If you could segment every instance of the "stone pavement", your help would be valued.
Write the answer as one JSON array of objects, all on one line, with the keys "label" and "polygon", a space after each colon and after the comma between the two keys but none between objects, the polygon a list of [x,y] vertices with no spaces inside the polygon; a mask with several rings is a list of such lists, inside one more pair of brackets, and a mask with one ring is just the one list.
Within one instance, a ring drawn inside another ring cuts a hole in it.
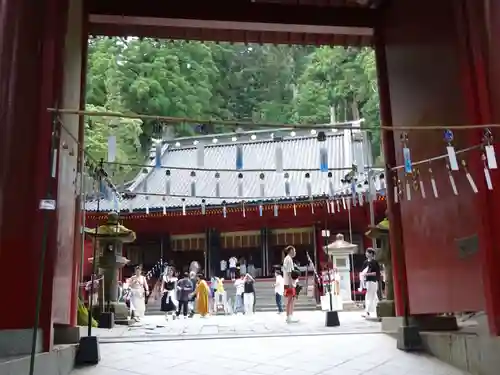
[{"label": "stone pavement", "polygon": [[[251,316],[236,315],[228,316],[218,315],[205,318],[197,317],[190,319],[182,319],[166,321],[163,316],[146,316],[141,325],[131,326],[117,326],[111,330],[103,329],[93,329],[93,334],[99,336],[101,342],[133,342],[137,341],[198,339],[264,336],[276,336],[319,335],[365,333],[380,333],[380,323],[364,320],[359,312],[340,312],[339,316],[341,323],[341,327],[325,327],[325,313],[320,311],[303,311],[295,313],[300,322],[293,324],[286,324],[284,316],[271,312],[258,312]],[[87,334],[86,329],[82,327],[82,336]]]},{"label": "stone pavement", "polygon": [[243,338],[220,340],[206,340],[122,343],[101,345],[102,360],[99,366],[74,370],[71,375],[149,375],[158,374],[181,375],[362,375],[460,375],[464,373],[427,355],[406,353],[397,350],[395,340],[383,334],[334,335],[291,337]]}]

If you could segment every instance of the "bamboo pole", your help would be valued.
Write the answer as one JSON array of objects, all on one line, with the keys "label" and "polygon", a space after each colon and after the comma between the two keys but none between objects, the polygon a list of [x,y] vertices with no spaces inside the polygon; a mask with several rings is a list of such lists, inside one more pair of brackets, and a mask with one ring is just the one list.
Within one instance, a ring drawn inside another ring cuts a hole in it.
[{"label": "bamboo pole", "polygon": [[[127,114],[118,112],[98,111],[92,111],[69,109],[47,108],[47,111],[51,113],[92,117],[104,117],[149,120],[155,120],[172,124],[180,123],[207,124],[207,125],[214,124],[246,128],[263,128],[267,127],[276,128],[282,128],[305,129],[309,130],[314,129],[336,129],[340,130],[348,128],[352,128],[349,125],[362,122],[362,120],[356,120],[333,124],[291,124],[269,123],[258,123],[246,121],[197,119],[185,117],[176,117],[138,114]],[[438,125],[416,126],[394,126],[364,127],[359,129],[365,131],[377,131],[381,130],[390,131],[406,131],[413,130],[424,131],[447,130],[466,130],[477,129],[500,128],[500,124],[484,124],[480,125]]]}]

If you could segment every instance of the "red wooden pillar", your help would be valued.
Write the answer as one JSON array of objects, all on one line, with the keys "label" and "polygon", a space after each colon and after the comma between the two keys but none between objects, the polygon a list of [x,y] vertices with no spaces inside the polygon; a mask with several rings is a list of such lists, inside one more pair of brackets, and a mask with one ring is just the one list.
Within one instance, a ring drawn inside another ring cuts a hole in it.
[{"label": "red wooden pillar", "polygon": [[[63,38],[65,34],[67,0],[28,1],[24,0],[1,0],[0,5],[0,110],[0,214],[0,262],[3,266],[3,277],[12,282],[12,288],[4,289],[2,298],[7,301],[15,301],[15,308],[4,309],[0,325],[0,333],[11,334],[14,341],[16,335],[27,337],[22,331],[33,329],[35,317],[36,294],[41,250],[44,238],[43,212],[39,208],[39,203],[45,196],[49,183],[56,192],[56,179],[49,178],[51,168],[49,160],[52,125],[51,115],[45,109],[55,105],[60,92],[61,83]],[[56,212],[48,211],[49,219],[42,304],[40,314],[40,327],[43,332],[43,349],[50,349],[52,338],[52,308],[54,261],[56,254],[55,238],[56,230],[55,226]],[[20,346],[20,353],[26,349],[24,344]]]},{"label": "red wooden pillar", "polygon": [[[500,28],[495,20],[500,13],[496,1],[477,2],[469,0],[464,0],[456,3],[456,11],[457,29],[461,36],[460,41],[463,85],[467,104],[467,114],[472,124],[484,124],[497,123],[500,119],[500,111],[489,104],[498,102],[500,92],[497,88],[500,75],[499,58],[496,46],[498,32]],[[495,245],[496,239],[495,230],[500,224],[498,213],[500,206],[500,195],[496,189],[500,182],[500,174],[497,169],[490,172],[495,191],[488,191],[483,177],[479,182],[478,202],[484,208],[479,211],[482,217],[482,227],[479,234],[483,261],[483,281],[485,297],[485,309],[487,314],[490,332],[495,335],[500,335],[500,285],[498,279],[498,264],[500,264],[500,253]],[[482,177],[483,171],[483,163],[478,157],[476,162],[470,164],[471,173]],[[483,130],[473,131],[471,137],[478,143],[482,142]],[[492,129],[496,143],[500,138],[500,132],[496,129]],[[490,57],[489,66],[489,72],[487,57]],[[496,148],[497,154],[499,150],[497,142]]]},{"label": "red wooden pillar", "polygon": [[[395,302],[396,316],[403,316],[405,312],[405,304],[408,308],[408,291],[406,273],[406,266],[403,239],[403,231],[401,219],[401,213],[399,205],[394,203],[394,199],[393,180],[390,171],[386,169],[387,199],[388,214],[390,223],[390,242],[391,248]],[[380,98],[380,105],[381,121],[384,126],[392,126],[392,118],[387,66],[383,36],[378,29],[375,40],[375,50]],[[395,166],[396,162],[394,134],[385,130],[382,134],[383,149],[386,161],[389,167]]]}]

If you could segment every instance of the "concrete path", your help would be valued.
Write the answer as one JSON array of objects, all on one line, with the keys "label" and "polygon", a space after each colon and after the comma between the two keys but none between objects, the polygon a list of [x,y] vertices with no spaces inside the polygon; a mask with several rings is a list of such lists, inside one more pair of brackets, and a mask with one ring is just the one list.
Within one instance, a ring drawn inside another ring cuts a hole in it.
[{"label": "concrete path", "polygon": [[102,360],[99,366],[74,370],[71,375],[148,375],[157,374],[180,375],[359,375],[459,375],[465,374],[429,356],[405,353],[397,350],[395,340],[384,334],[335,335],[262,338],[244,338],[220,340],[204,340],[110,344],[101,345]]},{"label": "concrete path", "polygon": [[[99,336],[101,342],[129,342],[158,340],[173,340],[248,337],[314,335],[348,334],[359,333],[380,333],[380,323],[367,321],[361,317],[361,312],[339,312],[341,327],[325,327],[325,313],[320,311],[305,311],[295,313],[300,322],[286,325],[285,316],[270,312],[258,312],[252,316],[235,315],[229,316],[211,316],[206,318],[196,317],[192,319],[182,319],[166,321],[163,316],[146,316],[141,324],[129,327],[125,326],[117,326],[111,330],[99,329],[93,329],[93,334]],[[87,335],[86,329],[82,327],[82,336]]]}]

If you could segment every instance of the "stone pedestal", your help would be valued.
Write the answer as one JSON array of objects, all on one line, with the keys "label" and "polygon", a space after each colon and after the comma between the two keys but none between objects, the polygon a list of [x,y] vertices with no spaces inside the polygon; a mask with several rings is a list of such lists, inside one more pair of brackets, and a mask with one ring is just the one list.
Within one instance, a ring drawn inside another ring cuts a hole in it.
[{"label": "stone pedestal", "polygon": [[101,305],[93,312],[102,313],[111,313],[115,316],[111,321],[119,323],[124,323],[128,322],[128,309],[125,303],[118,302],[119,295],[118,290],[118,270],[125,266],[130,260],[122,256],[122,252],[123,244],[135,241],[135,233],[128,229],[118,223],[118,215],[115,213],[110,213],[108,217],[108,221],[103,225],[94,230],[87,229],[86,232],[94,241],[98,241],[98,254],[96,254],[96,259],[92,259],[103,278],[104,287],[99,289],[100,296],[99,300]]},{"label": "stone pedestal", "polygon": [[351,264],[350,260],[354,251],[358,246],[345,241],[343,235],[338,234],[335,241],[324,248],[325,252],[330,258],[339,275],[340,293],[344,302],[348,303],[352,302],[352,285],[350,276],[351,268]]}]

